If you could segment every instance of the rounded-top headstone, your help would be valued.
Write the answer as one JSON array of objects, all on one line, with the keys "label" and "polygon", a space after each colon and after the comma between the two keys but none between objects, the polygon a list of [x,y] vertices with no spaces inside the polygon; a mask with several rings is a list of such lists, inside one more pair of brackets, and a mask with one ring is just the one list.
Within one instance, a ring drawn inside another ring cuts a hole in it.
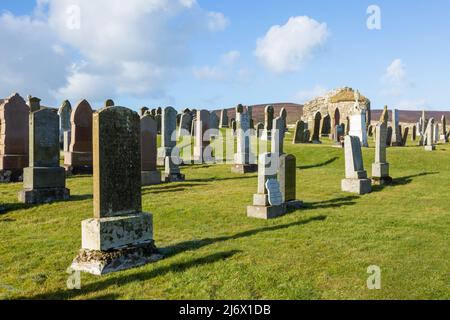
[{"label": "rounded-top headstone", "polygon": [[236,108],[236,112],[239,113],[243,113],[244,111],[244,106],[241,104],[239,104]]},{"label": "rounded-top headstone", "polygon": [[104,106],[105,108],[114,106],[114,101],[112,99],[108,99],[107,101],[106,99]]},{"label": "rounded-top headstone", "polygon": [[81,100],[72,112],[71,117],[71,126],[72,136],[71,143],[69,151],[74,152],[92,152],[92,119],[93,113],[92,109],[90,105],[86,100]]},{"label": "rounded-top headstone", "polygon": [[286,120],[287,116],[287,112],[285,108],[283,107],[280,112],[280,117],[284,120]]}]

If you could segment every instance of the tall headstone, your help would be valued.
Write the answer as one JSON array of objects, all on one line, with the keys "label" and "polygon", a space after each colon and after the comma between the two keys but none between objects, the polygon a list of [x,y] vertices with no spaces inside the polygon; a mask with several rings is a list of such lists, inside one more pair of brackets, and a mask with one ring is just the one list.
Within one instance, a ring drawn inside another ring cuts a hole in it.
[{"label": "tall headstone", "polygon": [[253,107],[251,106],[247,106],[247,112],[249,117],[250,129],[254,130],[255,128],[253,116]]},{"label": "tall headstone", "polygon": [[399,125],[399,113],[397,109],[394,109],[392,113],[392,136],[391,145],[394,146],[402,146],[402,140],[401,131]]},{"label": "tall headstone", "polygon": [[28,204],[36,204],[49,203],[55,201],[68,200],[70,196],[70,192],[65,186],[65,169],[60,167],[59,158],[60,153],[59,142],[59,117],[56,113],[49,109],[43,109],[30,113],[29,128],[29,167],[24,169],[24,178],[23,185],[24,189],[20,191],[18,197],[20,202]]},{"label": "tall headstone", "polygon": [[403,130],[402,135],[402,146],[406,146],[407,142],[407,140],[409,133],[409,127],[405,127]]},{"label": "tall headstone", "polygon": [[101,275],[140,266],[162,257],[157,252],[153,239],[153,229],[152,214],[142,213],[141,194],[141,174],[140,119],[138,113],[123,107],[110,107],[101,110],[94,114],[93,121],[94,183],[94,218],[82,221],[82,249],[73,262],[71,268],[76,271],[82,271],[97,275]]},{"label": "tall headstone", "polygon": [[60,117],[60,141],[62,144],[64,153],[69,151],[69,149],[71,138],[71,125],[70,121],[72,109],[70,102],[67,100],[65,100],[59,110],[58,113]]},{"label": "tall headstone", "polygon": [[446,119],[445,115],[442,115],[441,120],[441,127],[440,140],[444,143],[445,143],[449,142],[448,138],[447,129]]},{"label": "tall headstone", "polygon": [[214,162],[214,158],[212,153],[212,149],[210,145],[210,141],[211,139],[209,135],[210,123],[210,114],[208,110],[204,110],[197,111],[196,123],[195,136],[194,155],[194,159],[195,163],[201,164],[205,162]]},{"label": "tall headstone", "polygon": [[228,110],[227,109],[223,109],[222,111],[221,109],[220,122],[220,128],[228,128],[229,126],[228,114]]},{"label": "tall headstone", "polygon": [[264,124],[260,122],[256,125],[256,130],[257,138],[260,138],[262,136],[264,129]]},{"label": "tall headstone", "polygon": [[353,136],[345,136],[345,170],[346,178],[341,182],[342,191],[347,192],[354,193],[362,195],[365,194],[370,193],[372,189],[371,184],[371,180],[367,178],[367,173],[364,169],[361,146],[360,138]]},{"label": "tall headstone", "polygon": [[153,119],[151,115],[147,114],[140,118],[141,156],[141,178],[142,186],[155,185],[161,183],[161,172],[157,170],[157,124],[155,119]]},{"label": "tall headstone", "polygon": [[64,165],[67,171],[71,172],[72,174],[87,173],[92,173],[92,165],[93,161],[92,154],[92,118],[93,112],[91,106],[86,100],[82,100],[75,108],[72,112],[71,117],[71,142],[68,151],[64,153]]},{"label": "tall headstone", "polygon": [[412,128],[411,139],[412,142],[415,142],[417,139],[417,127],[415,124]]},{"label": "tall headstone", "polygon": [[24,100],[19,94],[15,93],[0,103],[0,182],[14,182],[21,181],[23,177],[23,169],[28,166],[29,156],[29,108]]},{"label": "tall headstone", "polygon": [[296,157],[291,154],[281,154],[280,157],[279,162],[278,179],[282,196],[283,202],[288,208],[295,209],[301,209],[303,202],[296,199],[296,175],[297,177]]},{"label": "tall headstone", "polygon": [[436,147],[433,140],[434,140],[434,125],[435,121],[434,118],[430,118],[428,121],[426,132],[426,142],[425,151],[432,151],[436,150]]},{"label": "tall headstone", "polygon": [[181,116],[179,130],[178,137],[190,136],[191,135],[192,121],[192,117],[190,113],[191,112],[184,112]]},{"label": "tall headstone", "polygon": [[350,128],[349,135],[352,136],[357,137],[360,139],[360,143],[362,147],[368,147],[367,131],[366,126],[366,111],[364,110],[357,110],[350,118]]},{"label": "tall headstone", "polygon": [[391,146],[392,134],[393,131],[391,126],[389,126],[387,132],[386,141],[386,145],[387,147]]},{"label": "tall headstone", "polygon": [[320,125],[322,118],[320,112],[317,112],[314,116],[314,118],[309,120],[308,123],[308,128],[310,132],[310,142],[316,144],[320,144],[321,142],[320,140],[321,136],[320,129]]},{"label": "tall headstone", "polygon": [[284,154],[284,148],[285,126],[285,121],[282,116],[281,116],[274,119],[273,122],[271,138],[271,152],[279,155]]},{"label": "tall headstone", "polygon": [[176,122],[177,112],[174,108],[170,107],[166,107],[163,111],[162,116],[161,139],[161,146],[158,150],[158,158],[157,162],[159,166],[165,166],[165,158],[168,156],[172,156],[172,152],[176,146]]},{"label": "tall headstone", "polygon": [[268,181],[274,180],[277,181],[277,173],[279,166],[279,156],[275,154],[267,153],[260,155],[258,166],[258,188],[257,192],[253,197],[253,205],[247,207],[247,216],[249,217],[263,219],[274,219],[287,213],[286,204],[280,201],[274,206],[268,195],[273,194],[281,194],[280,185],[276,183],[279,186],[272,187],[273,189],[269,191],[271,185]]},{"label": "tall headstone", "polygon": [[252,164],[251,145],[250,141],[251,135],[250,124],[250,120],[248,112],[244,106],[240,104],[236,108],[236,122],[237,126],[236,130],[237,138],[237,152],[234,157],[234,164],[231,169],[232,172],[244,174],[249,173],[256,172],[258,168],[257,164],[253,163]]},{"label": "tall headstone", "polygon": [[381,185],[392,182],[392,178],[389,175],[389,163],[387,162],[386,151],[387,124],[385,122],[377,124],[375,131],[375,161],[372,165],[372,183],[376,185]]},{"label": "tall headstone", "polygon": [[384,108],[380,118],[380,121],[378,122],[385,123],[387,125],[388,125],[389,117],[388,107],[386,106],[384,106]]},{"label": "tall headstone", "polygon": [[266,106],[265,111],[265,124],[264,122],[265,127],[264,131],[261,137],[261,140],[266,141],[270,141],[271,137],[271,133],[274,117],[274,110],[273,106],[269,105],[270,106]]}]

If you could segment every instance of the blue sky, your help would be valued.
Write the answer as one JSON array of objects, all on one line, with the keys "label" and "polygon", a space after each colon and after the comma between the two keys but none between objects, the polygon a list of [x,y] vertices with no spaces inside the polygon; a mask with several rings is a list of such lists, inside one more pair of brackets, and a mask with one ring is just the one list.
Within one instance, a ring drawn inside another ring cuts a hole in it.
[{"label": "blue sky", "polygon": [[[267,0],[223,1],[203,0],[135,0],[126,5],[116,0],[109,1],[57,0],[30,1],[0,0],[0,40],[10,48],[0,51],[0,96],[7,96],[13,91],[42,97],[44,105],[57,105],[67,97],[73,102],[86,97],[94,106],[111,97],[119,104],[133,108],[172,105],[179,109],[190,107],[210,109],[232,106],[239,103],[250,104],[277,102],[302,102],[337,87],[348,86],[358,89],[372,101],[372,108],[381,108],[384,104],[403,109],[429,109],[450,110],[450,87],[447,74],[450,70],[450,4],[447,0],[417,1],[374,1],[352,0],[335,1]],[[381,30],[368,30],[366,23],[369,16],[366,11],[370,5],[379,6],[381,14]],[[80,29],[67,30],[67,14],[72,18],[73,11],[67,10],[74,2],[80,7]]]}]

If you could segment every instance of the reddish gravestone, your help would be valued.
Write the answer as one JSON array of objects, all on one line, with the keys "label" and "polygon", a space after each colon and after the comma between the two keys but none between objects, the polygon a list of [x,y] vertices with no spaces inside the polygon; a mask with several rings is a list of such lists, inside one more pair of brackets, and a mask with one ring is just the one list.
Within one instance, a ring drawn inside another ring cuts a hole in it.
[{"label": "reddish gravestone", "polygon": [[83,173],[92,173],[92,165],[93,161],[92,156],[92,120],[93,112],[89,103],[85,99],[76,106],[71,115],[71,142],[69,147],[69,151],[64,153],[64,165],[67,170],[74,174]]},{"label": "reddish gravestone", "polygon": [[151,115],[147,114],[141,118],[140,123],[141,127],[140,131],[141,139],[141,173],[142,185],[145,186],[159,184],[161,183],[161,172],[157,170],[157,123],[155,119],[153,119]]},{"label": "reddish gravestone", "polygon": [[29,134],[29,108],[24,100],[20,95],[16,93],[3,101],[0,105],[0,181],[7,182],[22,181],[23,173],[23,169],[28,166],[28,156],[29,152],[28,148]]}]

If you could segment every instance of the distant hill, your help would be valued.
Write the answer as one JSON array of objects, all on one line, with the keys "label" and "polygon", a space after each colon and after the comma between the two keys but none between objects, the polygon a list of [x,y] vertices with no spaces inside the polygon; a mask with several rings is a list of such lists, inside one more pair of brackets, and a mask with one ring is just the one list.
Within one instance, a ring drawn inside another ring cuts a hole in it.
[{"label": "distant hill", "polygon": [[[272,105],[275,110],[275,115],[278,116],[280,112],[281,108],[285,107],[288,113],[287,124],[293,124],[303,116],[303,105],[292,103],[269,103],[265,104],[252,105],[253,109],[253,116],[255,123],[264,122],[264,110],[267,105]],[[417,123],[420,117],[421,117],[422,111],[399,110],[399,121],[406,123]],[[440,121],[443,114],[450,122],[450,111],[426,111],[426,117],[429,118],[433,117],[434,119]],[[378,121],[381,116],[382,110],[371,110],[372,117],[372,121]],[[235,108],[228,108],[228,113],[229,119],[235,118]],[[392,112],[389,110],[389,117],[392,118]],[[216,110],[217,115],[220,116],[220,110]]]},{"label": "distant hill", "polygon": [[[417,123],[422,114],[422,111],[415,111],[399,110],[399,121],[406,123]],[[446,119],[450,119],[450,111],[426,111],[425,114],[427,118],[433,118],[440,122],[442,115],[445,115]],[[382,110],[372,110],[372,121],[377,121],[381,118]],[[392,111],[389,111],[389,118],[392,119]]]},{"label": "distant hill", "polygon": [[[253,109],[253,117],[255,124],[259,122],[264,122],[265,114],[264,116],[265,107],[269,105],[273,105],[275,112],[275,116],[278,116],[282,108],[285,107],[288,115],[287,120],[287,124],[293,124],[302,117],[303,113],[303,105],[296,104],[292,103],[269,103],[267,104],[252,105]],[[236,118],[235,108],[228,108],[228,115],[229,119]],[[216,112],[219,117],[220,115],[220,109],[214,112]]]}]

